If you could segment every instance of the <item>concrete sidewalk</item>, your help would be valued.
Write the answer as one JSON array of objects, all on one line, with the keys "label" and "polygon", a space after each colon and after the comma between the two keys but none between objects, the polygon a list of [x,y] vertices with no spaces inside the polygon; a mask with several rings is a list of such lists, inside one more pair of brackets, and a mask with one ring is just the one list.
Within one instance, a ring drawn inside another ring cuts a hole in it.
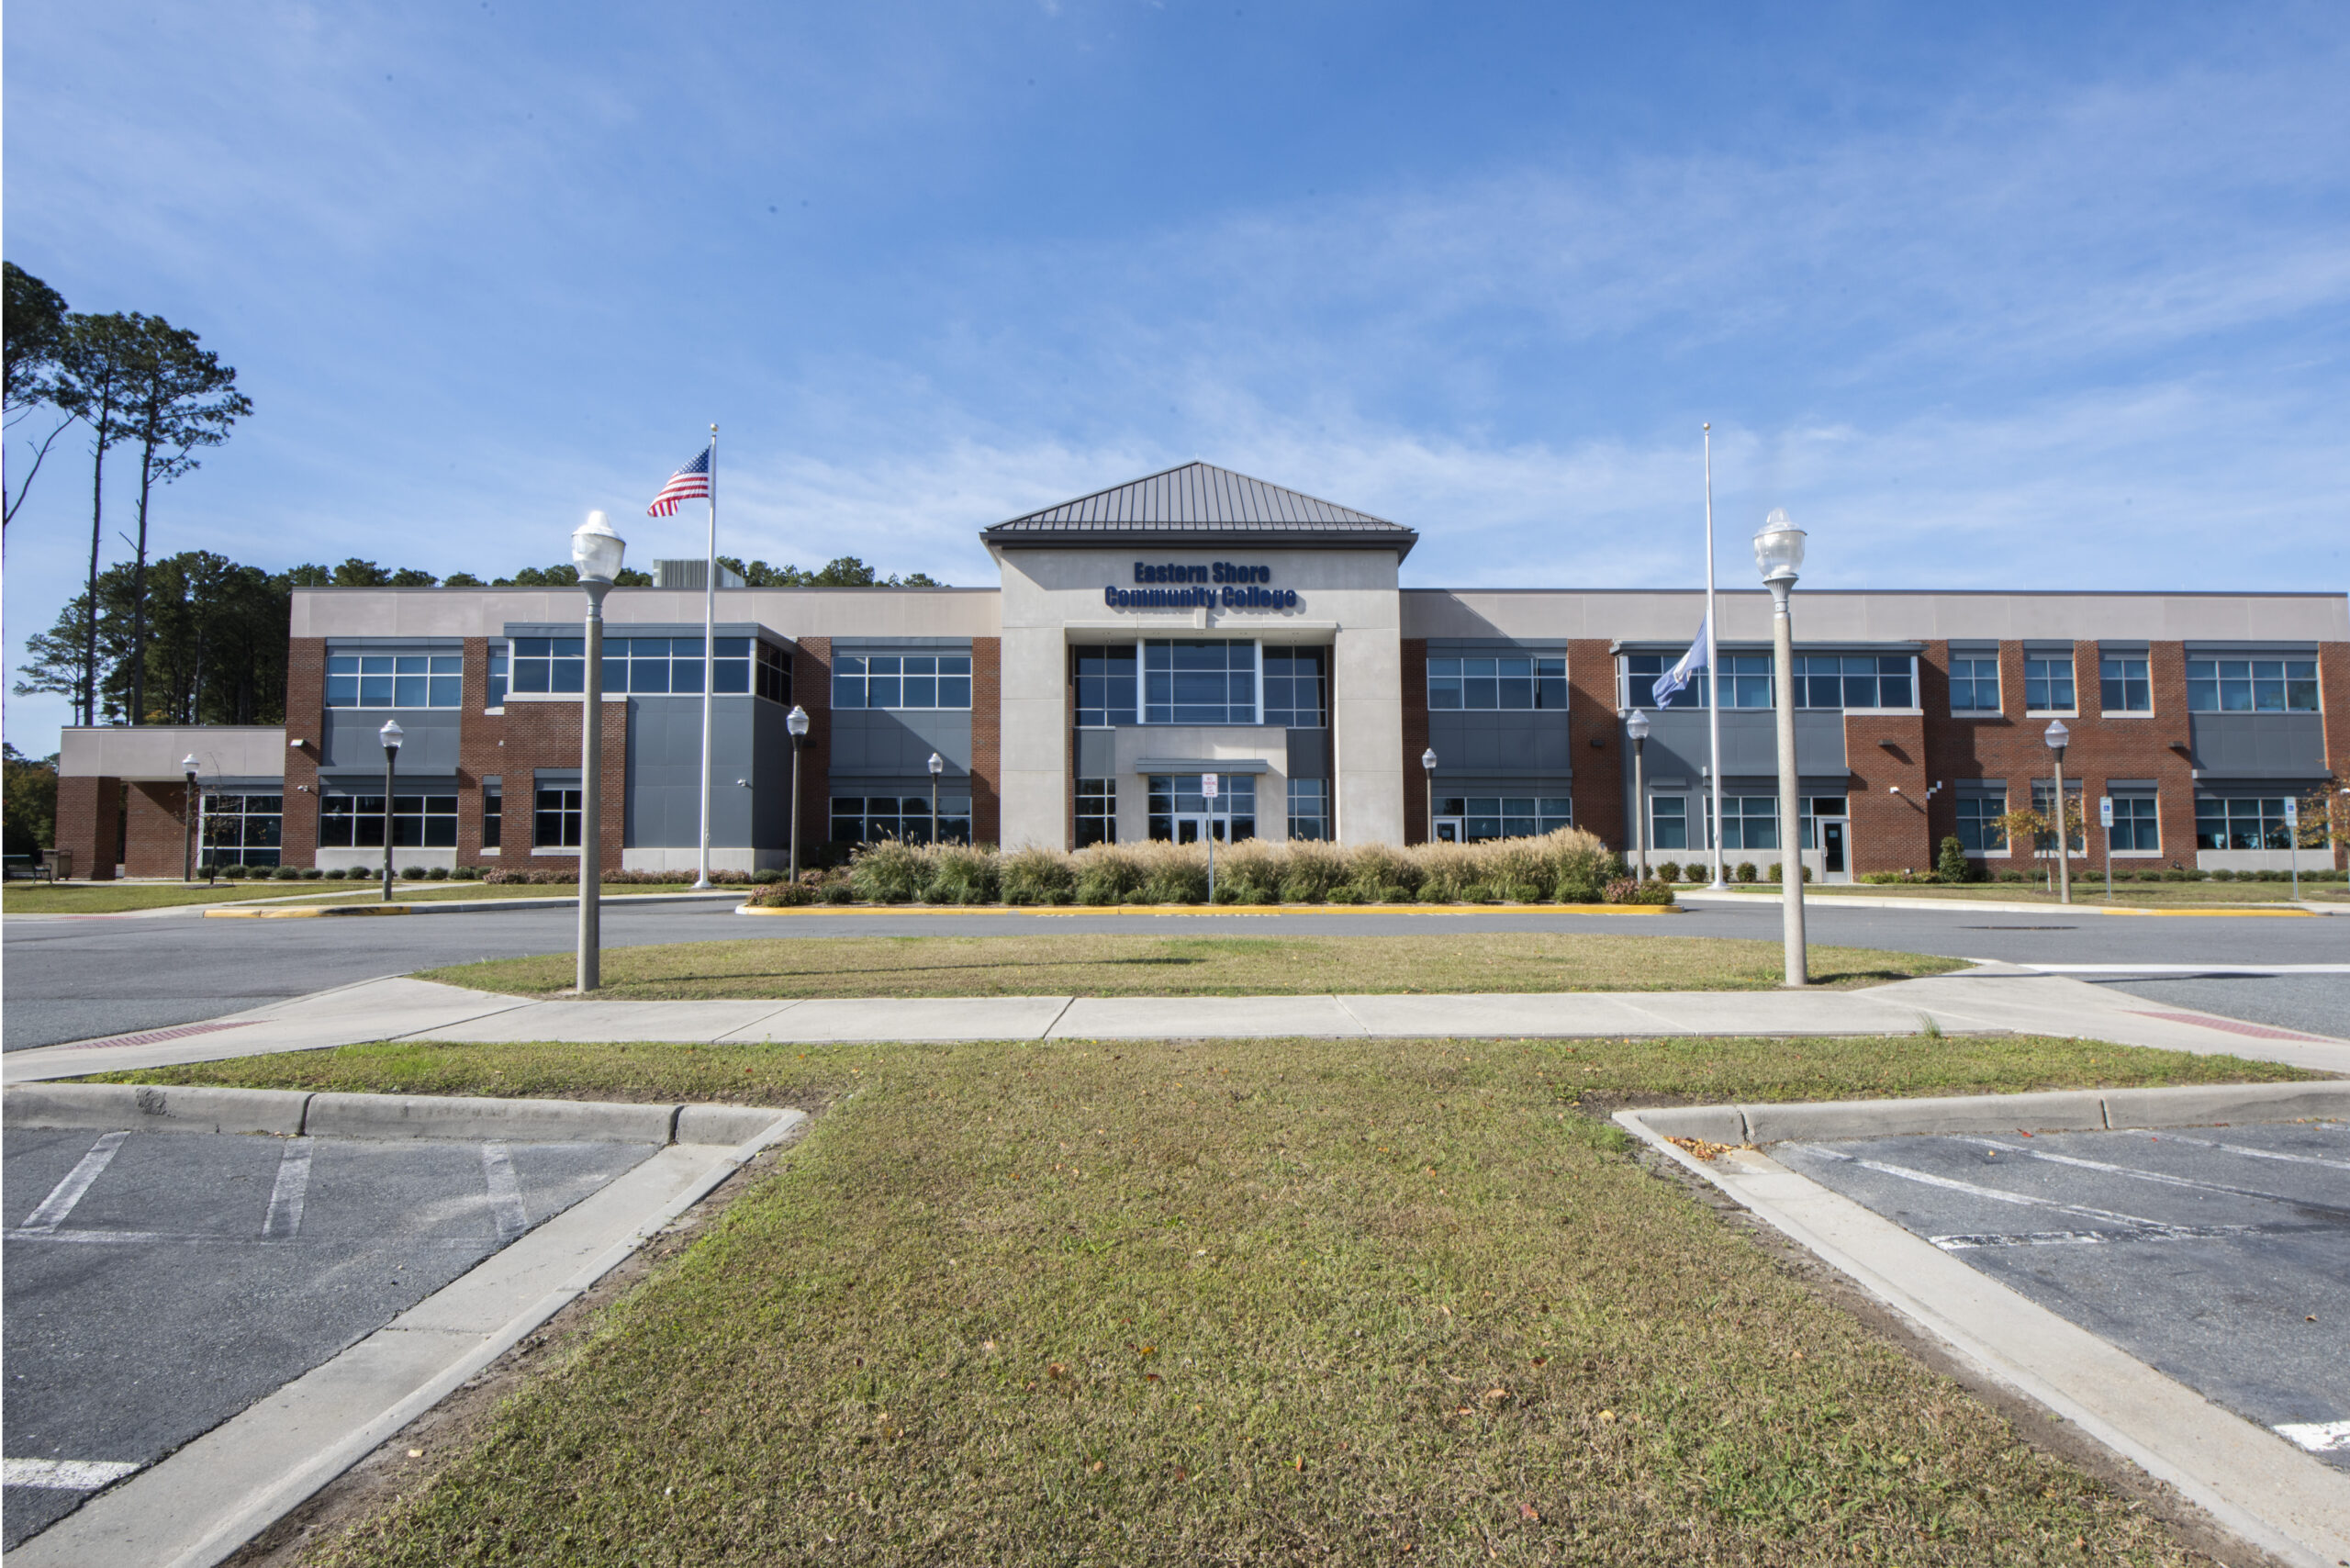
[{"label": "concrete sidewalk", "polygon": [[537,1001],[398,977],[374,980],[201,1024],[9,1053],[0,1070],[10,1083],[382,1040],[739,1043],[1278,1037],[1912,1036],[1990,1032],[2076,1036],[2202,1054],[2232,1054],[2350,1075],[2350,1042],[2155,1004],[2066,977],[1987,963],[1959,973],[1857,991],[1127,998],[1019,997],[658,1002]]}]

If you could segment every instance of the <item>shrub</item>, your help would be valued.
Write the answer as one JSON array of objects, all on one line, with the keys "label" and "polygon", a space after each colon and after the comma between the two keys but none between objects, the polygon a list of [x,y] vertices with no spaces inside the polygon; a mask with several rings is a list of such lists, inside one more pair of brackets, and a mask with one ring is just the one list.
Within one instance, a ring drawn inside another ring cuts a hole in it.
[{"label": "shrub", "polygon": [[1377,844],[1356,846],[1348,855],[1348,884],[1356,890],[1364,902],[1413,902],[1425,876],[1419,862],[1408,850]]},{"label": "shrub", "polygon": [[243,879],[250,876],[250,868],[242,864],[232,864],[222,868],[221,875],[228,879],[238,880]]},{"label": "shrub", "polygon": [[1348,866],[1345,852],[1325,841],[1305,841],[1291,844],[1283,859],[1279,887],[1282,902],[1313,904],[1327,902],[1334,890],[1347,883]]},{"label": "shrub", "polygon": [[1942,881],[1955,884],[1973,880],[1973,868],[1961,840],[1954,834],[1942,838],[1938,854],[1937,872]]},{"label": "shrub", "polygon": [[1636,879],[1628,877],[1609,880],[1603,889],[1601,902],[1610,904],[1628,904],[1636,901],[1640,886]]},{"label": "shrub", "polygon": [[932,847],[927,854],[935,872],[922,894],[927,902],[967,905],[995,902],[998,895],[998,857],[993,848],[951,843]]},{"label": "shrub", "polygon": [[425,868],[412,865],[399,868],[397,875],[403,880],[424,880],[427,875]]},{"label": "shrub", "polygon": [[451,868],[442,867],[434,867],[430,869],[428,873],[429,879],[436,881],[444,881],[450,879]]},{"label": "shrub", "polygon": [[1710,867],[1702,863],[1692,863],[1684,868],[1685,879],[1691,883],[1704,883],[1710,881]]},{"label": "shrub", "polygon": [[845,905],[854,902],[855,890],[852,884],[846,879],[837,879],[822,885],[821,896],[823,902],[834,905]]},{"label": "shrub", "polygon": [[929,859],[920,848],[892,837],[862,847],[850,862],[849,880],[857,897],[870,902],[892,904],[908,902],[917,897],[932,879]]},{"label": "shrub", "polygon": [[1657,864],[1654,869],[1657,879],[1668,883],[1675,883],[1681,880],[1682,868],[1679,863],[1674,861],[1664,861]]},{"label": "shrub", "polygon": [[1104,843],[1080,851],[1069,862],[1073,876],[1072,895],[1076,903],[1099,906],[1137,902],[1144,871],[1131,847]]},{"label": "shrub", "polygon": [[1071,857],[1054,851],[1032,846],[1001,857],[998,866],[998,882],[1003,902],[1014,905],[1048,905],[1069,903],[1074,895],[1077,876]]},{"label": "shrub", "polygon": [[1672,884],[1661,879],[1644,881],[1627,877],[1610,881],[1603,890],[1603,902],[1611,904],[1669,906],[1674,902]]},{"label": "shrub", "polygon": [[456,879],[471,881],[480,880],[483,874],[481,868],[471,866],[460,866],[453,870],[453,877]]},{"label": "shrub", "polygon": [[1783,863],[1775,862],[1769,867],[1765,875],[1765,879],[1772,883],[1780,883],[1783,879]]},{"label": "shrub", "polygon": [[1207,871],[1205,847],[1158,842],[1136,847],[1143,874],[1141,890],[1147,903],[1203,903],[1207,896]]},{"label": "shrub", "polygon": [[761,886],[768,886],[783,880],[786,875],[784,871],[772,868],[760,868],[750,873],[750,880],[753,885]]},{"label": "shrub", "polygon": [[1735,874],[1737,881],[1742,884],[1754,884],[1758,879],[1757,868],[1751,862],[1742,861],[1736,866]]}]

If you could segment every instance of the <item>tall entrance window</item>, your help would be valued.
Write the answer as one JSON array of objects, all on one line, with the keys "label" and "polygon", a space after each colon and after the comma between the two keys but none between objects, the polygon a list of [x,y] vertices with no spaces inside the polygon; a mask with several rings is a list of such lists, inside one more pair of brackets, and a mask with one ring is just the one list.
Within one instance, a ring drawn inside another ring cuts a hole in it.
[{"label": "tall entrance window", "polygon": [[1222,843],[1256,837],[1256,777],[1245,774],[1220,774],[1218,797],[1211,802],[1203,792],[1203,775],[1150,775],[1148,784],[1149,835],[1154,840],[1200,844],[1212,836]]},{"label": "tall entrance window", "polygon": [[535,791],[532,842],[534,847],[577,848],[581,844],[582,792],[578,787],[539,787]]},{"label": "tall entrance window", "polygon": [[217,866],[278,866],[283,798],[278,794],[233,794],[205,792],[201,798],[201,823],[199,834],[204,862]]},{"label": "tall entrance window", "polygon": [[1208,640],[1178,642],[1147,642],[1143,646],[1143,722],[1150,724],[1240,725],[1257,723],[1257,648],[1251,640]]},{"label": "tall entrance window", "polygon": [[1501,838],[1539,835],[1572,825],[1572,801],[1568,797],[1438,796],[1436,834],[1438,842],[1480,842]]},{"label": "tall entrance window", "polygon": [[1076,782],[1076,845],[1079,849],[1093,844],[1113,844],[1117,841],[1115,778],[1079,778]]}]

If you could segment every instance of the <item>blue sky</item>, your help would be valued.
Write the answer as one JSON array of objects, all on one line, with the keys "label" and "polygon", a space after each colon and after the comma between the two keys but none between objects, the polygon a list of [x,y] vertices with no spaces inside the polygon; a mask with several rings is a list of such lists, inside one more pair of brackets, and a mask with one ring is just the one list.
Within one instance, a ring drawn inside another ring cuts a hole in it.
[{"label": "blue sky", "polygon": [[[699,551],[699,521],[642,518],[643,501],[718,420],[728,551],[810,566],[843,553],[965,584],[990,579],[975,532],[989,521],[1198,456],[1420,527],[1410,584],[1682,585],[1701,578],[1699,422],[1713,420],[1725,577],[1745,580],[1744,534],[1774,504],[1811,530],[1814,586],[2342,589],[2349,581],[2350,12],[2340,7],[1135,4],[621,6],[488,4],[135,6],[106,0],[19,0],[7,10],[5,250],[82,309],[148,309],[196,330],[239,369],[254,417],[155,508],[156,550],[205,547],[272,566],[348,556],[486,576],[560,559],[581,513],[606,507],[640,558]],[[10,666],[79,582],[89,542],[87,458],[54,457],[7,540],[5,606]],[[62,704],[9,697],[7,735],[23,751],[51,750]]]}]

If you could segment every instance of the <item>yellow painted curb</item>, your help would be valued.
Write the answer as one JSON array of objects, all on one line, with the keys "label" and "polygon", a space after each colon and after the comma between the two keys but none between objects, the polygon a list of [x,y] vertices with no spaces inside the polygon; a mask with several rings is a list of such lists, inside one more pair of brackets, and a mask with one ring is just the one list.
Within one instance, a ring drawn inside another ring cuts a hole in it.
[{"label": "yellow painted curb", "polygon": [[977,913],[1002,913],[1070,918],[1108,914],[1220,916],[1301,913],[1365,914],[1389,913],[1472,915],[1501,913],[1626,914],[1654,915],[1688,913],[1683,906],[1584,904],[1427,904],[1136,905],[1024,905],[985,904],[949,906],[907,905],[845,905],[763,906],[746,903],[737,913],[765,916],[913,915],[966,915]]},{"label": "yellow painted curb", "polygon": [[256,919],[279,919],[405,915],[412,913],[412,906],[395,905],[308,906],[269,909],[208,909],[204,912],[204,918]]},{"label": "yellow painted curb", "polygon": [[[2263,909],[2232,908],[2199,910],[2180,909],[2154,909],[2115,906],[2098,909],[2097,913],[2119,916],[2219,918],[2322,918],[2317,912],[2304,909]],[[2062,910],[2069,906],[2054,905],[2047,907]]]}]

